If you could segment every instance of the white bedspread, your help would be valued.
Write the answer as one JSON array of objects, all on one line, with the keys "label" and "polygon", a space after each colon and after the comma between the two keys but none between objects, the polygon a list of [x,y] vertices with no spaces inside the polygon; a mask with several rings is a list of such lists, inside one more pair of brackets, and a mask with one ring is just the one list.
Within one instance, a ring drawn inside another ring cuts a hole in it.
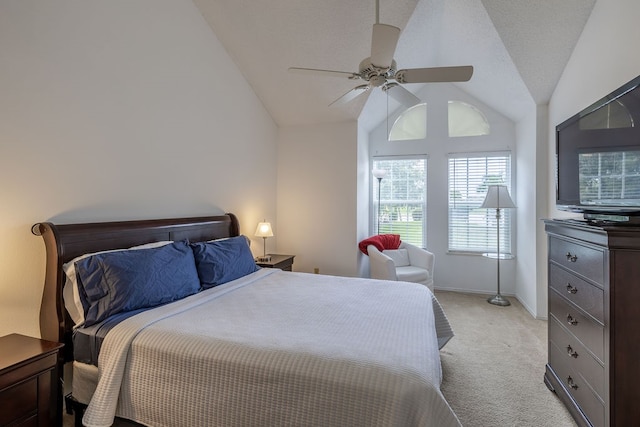
[{"label": "white bedspread", "polygon": [[440,392],[441,372],[438,342],[443,345],[453,334],[438,302],[426,287],[414,284],[285,272],[272,269],[263,269],[246,277],[129,318],[115,327],[105,338],[99,359],[100,380],[82,422],[89,427],[112,425],[115,414],[150,426],[423,426],[460,426],[459,422]]}]

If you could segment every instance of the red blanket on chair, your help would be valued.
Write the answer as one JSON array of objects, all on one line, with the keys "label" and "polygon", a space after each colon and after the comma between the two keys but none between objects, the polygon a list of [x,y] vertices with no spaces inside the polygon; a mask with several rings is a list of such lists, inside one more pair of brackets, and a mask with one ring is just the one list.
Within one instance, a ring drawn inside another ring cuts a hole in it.
[{"label": "red blanket on chair", "polygon": [[382,251],[386,249],[398,249],[401,242],[400,235],[396,234],[383,234],[379,235],[373,236],[359,242],[359,250],[368,256],[367,246],[371,245],[375,246],[378,250]]}]

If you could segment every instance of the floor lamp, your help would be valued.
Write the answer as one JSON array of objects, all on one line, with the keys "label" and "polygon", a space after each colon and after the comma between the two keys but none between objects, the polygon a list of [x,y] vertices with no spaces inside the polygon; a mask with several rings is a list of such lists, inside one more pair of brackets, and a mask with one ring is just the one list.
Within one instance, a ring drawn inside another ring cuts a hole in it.
[{"label": "floor lamp", "polygon": [[490,185],[484,201],[480,208],[496,210],[496,231],[497,235],[496,254],[486,253],[482,255],[491,258],[496,258],[497,270],[497,294],[487,299],[488,302],[495,305],[504,306],[510,305],[509,301],[500,294],[500,259],[511,259],[512,255],[501,255],[500,250],[500,227],[501,209],[516,207],[509,194],[507,187],[502,185]]},{"label": "floor lamp", "polygon": [[376,230],[377,234],[380,234],[380,228],[379,230],[380,220],[380,207],[381,201],[380,197],[381,193],[381,183],[382,179],[386,176],[387,172],[386,170],[380,169],[373,169],[372,172],[373,176],[378,180],[378,193],[377,216],[377,226]]}]

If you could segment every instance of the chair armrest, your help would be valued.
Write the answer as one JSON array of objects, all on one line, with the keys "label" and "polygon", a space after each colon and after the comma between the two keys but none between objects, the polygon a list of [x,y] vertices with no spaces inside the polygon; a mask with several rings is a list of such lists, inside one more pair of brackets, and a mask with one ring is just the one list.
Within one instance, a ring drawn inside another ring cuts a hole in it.
[{"label": "chair armrest", "polygon": [[430,277],[433,277],[434,266],[435,262],[435,258],[434,254],[426,250],[411,244],[404,242],[402,242],[400,246],[401,248],[405,248],[409,254],[409,258],[411,265],[422,268],[426,269],[429,273]]},{"label": "chair armrest", "polygon": [[397,280],[395,265],[392,259],[378,250],[374,245],[368,245],[367,250],[370,260],[370,275],[372,279],[391,280]]}]

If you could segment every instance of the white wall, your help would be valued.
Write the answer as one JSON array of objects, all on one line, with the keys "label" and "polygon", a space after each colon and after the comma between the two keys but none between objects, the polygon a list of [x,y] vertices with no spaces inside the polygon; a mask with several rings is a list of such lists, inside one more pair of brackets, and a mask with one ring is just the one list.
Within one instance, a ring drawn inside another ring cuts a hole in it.
[{"label": "white wall", "polygon": [[348,276],[357,276],[357,217],[358,159],[357,152],[358,126],[356,121],[333,124],[280,128],[278,140],[278,165],[277,230],[273,230],[277,237],[278,252],[296,255],[293,267],[294,271],[311,272],[318,267],[321,274]]},{"label": "white wall", "polygon": [[[553,171],[555,148],[555,126],[640,74],[640,58],[633,46],[640,38],[640,26],[637,21],[640,14],[640,3],[636,0],[598,0],[549,103],[549,160],[550,170]],[[548,185],[549,217],[565,217],[569,214],[555,210],[555,181],[551,179]]]},{"label": "white wall", "polygon": [[[243,232],[252,236],[256,223],[264,217],[276,220],[277,127],[190,0],[113,0],[101,2],[9,0],[0,4],[0,335],[16,332],[39,337],[38,316],[44,277],[44,245],[41,238],[30,234],[31,225],[39,221],[73,222],[205,215],[228,211],[238,214]],[[262,249],[261,241],[254,241],[253,250]]]},{"label": "white wall", "polygon": [[[428,155],[427,168],[427,248],[435,254],[436,260],[434,276],[435,287],[441,289],[482,293],[495,293],[497,282],[495,261],[476,255],[447,254],[448,242],[448,179],[447,154],[461,152],[511,150],[513,158],[512,171],[516,175],[516,134],[513,122],[451,84],[428,85],[417,95],[427,102],[427,138],[423,140],[390,142],[386,140],[386,123],[382,123],[370,134],[370,156],[424,154]],[[448,138],[447,100],[460,100],[476,106],[485,114],[491,125],[491,134],[487,136],[455,138]],[[514,295],[516,291],[515,260],[508,260],[500,263],[502,293]],[[513,199],[518,205],[518,194],[513,190]],[[514,218],[517,223],[520,211],[516,210]],[[389,128],[395,119],[394,115],[390,120]],[[517,231],[514,227],[514,245]],[[518,256],[515,245],[513,252]]]},{"label": "white wall", "polygon": [[[547,130],[548,126],[547,115],[548,106],[535,106],[532,100],[529,113],[516,126],[518,154],[516,159],[517,167],[516,187],[518,196],[517,249],[518,256],[516,260],[516,295],[525,308],[536,318],[546,318],[547,313],[546,296],[547,285],[546,276],[546,258],[540,258],[538,252],[546,240],[542,218],[546,216],[547,202],[546,192],[548,177],[547,162]],[[537,244],[540,238],[541,244]]]},{"label": "white wall", "polygon": [[536,274],[535,255],[536,245],[530,243],[535,242],[536,198],[536,191],[532,191],[531,183],[535,182],[536,172],[536,137],[537,119],[535,106],[532,101],[528,114],[516,126],[516,137],[518,152],[518,157],[513,159],[517,166],[518,176],[516,180],[516,186],[518,197],[517,205],[518,221],[518,238],[516,244],[518,256],[515,261],[516,265],[516,290],[519,298],[531,313],[535,311],[535,280]]},{"label": "white wall", "polygon": [[547,259],[546,244],[547,238],[542,219],[547,218],[548,202],[546,195],[549,181],[554,181],[555,169],[546,164],[549,148],[547,131],[549,124],[548,105],[537,106],[536,147],[536,160],[535,191],[535,219],[535,225],[532,224],[531,230],[536,232],[530,236],[536,243],[536,250],[533,254],[535,258],[535,264],[531,263],[531,266],[536,265],[537,276],[529,278],[529,283],[535,284],[535,293],[536,303],[535,308],[532,307],[531,313],[537,318],[546,320],[548,313],[548,305],[547,292],[548,288],[547,275]]},{"label": "white wall", "polygon": [[[369,133],[359,121],[358,126],[357,170],[357,206],[356,229],[356,238],[358,242],[366,238],[370,235],[370,200],[369,196],[372,177],[370,165],[369,146]],[[358,250],[357,255],[357,276],[362,277],[369,277],[369,262],[368,257]]]}]

